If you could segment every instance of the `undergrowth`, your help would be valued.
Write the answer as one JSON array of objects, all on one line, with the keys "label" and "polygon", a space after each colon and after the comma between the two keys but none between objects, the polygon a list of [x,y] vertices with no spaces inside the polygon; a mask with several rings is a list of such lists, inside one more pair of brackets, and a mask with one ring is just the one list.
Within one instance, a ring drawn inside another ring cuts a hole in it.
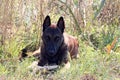
[{"label": "undergrowth", "polygon": [[[11,55],[15,57],[9,58],[1,58],[0,69],[0,78],[3,78],[7,80],[74,80],[83,80],[88,78],[92,80],[119,80],[120,76],[120,54],[115,52],[111,53],[110,55],[105,53],[103,55],[101,50],[95,50],[94,47],[88,45],[86,42],[79,39],[79,46],[80,44],[79,51],[79,55],[80,55],[79,59],[71,61],[71,65],[70,69],[67,70],[63,68],[57,69],[54,73],[48,74],[33,74],[28,68],[28,66],[36,59],[32,58],[28,58],[21,62],[16,58],[19,57],[15,55],[18,55],[17,50],[18,51],[20,51],[20,49],[21,48],[17,47],[22,45],[17,45],[17,42],[14,41],[15,39],[13,40],[14,42],[14,44],[11,40],[10,46],[9,44],[10,48],[11,49],[7,49],[14,54]],[[1,61],[3,60],[1,59],[7,59],[5,60]],[[4,54],[3,56],[5,56]]]},{"label": "undergrowth", "polygon": [[[0,80],[120,80],[120,14],[120,1],[118,0],[41,0],[19,0],[0,0],[0,55]],[[34,75],[32,71],[28,70],[28,66],[34,61],[37,59],[33,58],[34,57],[27,58],[21,62],[19,61],[19,57],[22,49],[25,48],[28,50],[28,53],[37,50],[41,44],[42,25],[43,23],[44,17],[49,14],[51,18],[52,23],[57,22],[57,21],[60,16],[63,16],[65,20],[65,32],[66,32],[74,36],[78,39],[79,43],[79,55],[80,55],[79,59],[72,60],[70,69],[68,69],[60,68],[48,74],[38,74],[40,73],[35,74]]]}]

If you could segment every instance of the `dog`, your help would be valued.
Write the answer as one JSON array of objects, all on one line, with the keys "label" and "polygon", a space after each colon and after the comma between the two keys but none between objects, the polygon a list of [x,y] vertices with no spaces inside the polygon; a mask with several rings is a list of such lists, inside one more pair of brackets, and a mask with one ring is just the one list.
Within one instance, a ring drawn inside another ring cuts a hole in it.
[{"label": "dog", "polygon": [[41,37],[42,39],[42,43],[40,49],[40,58],[38,64],[38,66],[52,65],[53,64],[57,65],[66,64],[64,65],[68,64],[70,68],[70,66],[69,61],[70,63],[70,57],[71,59],[75,58],[78,58],[78,50],[79,46],[77,38],[73,37],[74,36],[68,35],[68,34],[64,32],[65,28],[65,24],[64,19],[63,17],[60,17],[57,23],[58,24],[51,24],[51,21],[50,16],[47,15],[43,23],[43,32]]}]

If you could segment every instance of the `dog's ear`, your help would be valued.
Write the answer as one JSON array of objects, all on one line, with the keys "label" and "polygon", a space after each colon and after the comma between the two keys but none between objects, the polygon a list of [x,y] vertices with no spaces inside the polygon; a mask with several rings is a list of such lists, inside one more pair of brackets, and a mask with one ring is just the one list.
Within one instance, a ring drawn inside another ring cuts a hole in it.
[{"label": "dog's ear", "polygon": [[51,21],[49,16],[47,15],[43,23],[43,31],[48,27],[51,25]]},{"label": "dog's ear", "polygon": [[65,27],[65,23],[63,17],[60,17],[58,21],[57,26],[61,31],[63,34]]}]

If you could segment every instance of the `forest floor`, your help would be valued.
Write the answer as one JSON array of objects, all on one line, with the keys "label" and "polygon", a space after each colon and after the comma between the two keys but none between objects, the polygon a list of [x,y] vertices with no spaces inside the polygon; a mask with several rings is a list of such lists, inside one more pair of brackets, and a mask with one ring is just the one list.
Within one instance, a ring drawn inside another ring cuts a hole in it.
[{"label": "forest floor", "polygon": [[78,41],[80,42],[79,53],[80,56],[79,59],[72,60],[70,63],[71,63],[71,67],[70,68],[66,70],[62,68],[60,68],[56,70],[49,72],[51,73],[46,74],[42,74],[38,73],[34,74],[28,69],[28,66],[36,59],[32,58],[27,58],[22,62],[19,61],[19,60],[12,58],[14,59],[9,59],[5,61],[1,61],[0,66],[0,80],[120,80],[120,53],[111,52],[113,53],[109,54],[100,52],[102,51],[96,50],[95,50],[91,47],[86,44],[84,43],[86,42]]}]

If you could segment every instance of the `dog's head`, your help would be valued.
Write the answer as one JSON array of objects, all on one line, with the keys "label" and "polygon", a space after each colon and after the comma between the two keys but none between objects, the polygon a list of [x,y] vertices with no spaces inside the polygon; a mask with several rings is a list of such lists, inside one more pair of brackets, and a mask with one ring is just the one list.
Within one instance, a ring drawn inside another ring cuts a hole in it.
[{"label": "dog's head", "polygon": [[43,43],[45,47],[44,46],[46,54],[49,56],[55,56],[56,55],[64,40],[63,34],[65,27],[64,21],[63,17],[60,17],[56,25],[51,24],[51,21],[49,16],[46,16],[46,17],[43,23],[43,33],[42,37]]}]

